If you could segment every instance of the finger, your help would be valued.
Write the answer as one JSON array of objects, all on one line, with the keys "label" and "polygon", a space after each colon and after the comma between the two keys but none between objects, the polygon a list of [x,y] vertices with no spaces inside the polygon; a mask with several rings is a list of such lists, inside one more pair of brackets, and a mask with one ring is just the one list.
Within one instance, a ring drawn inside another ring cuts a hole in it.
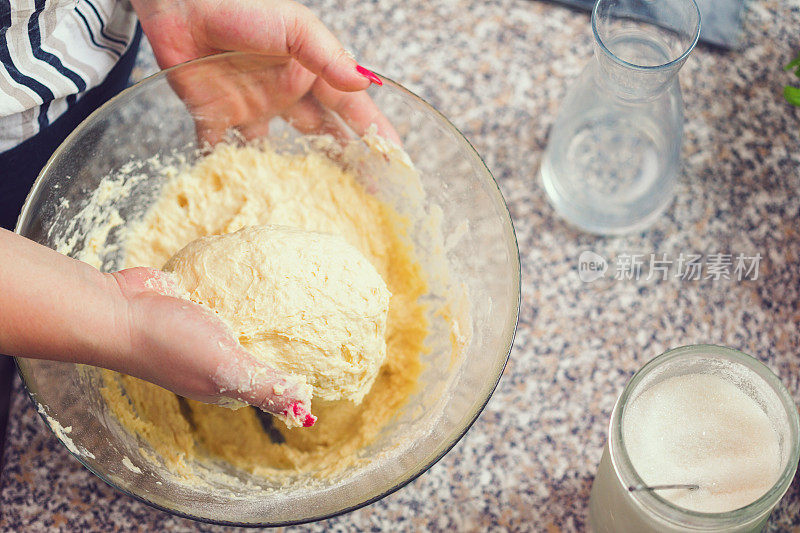
[{"label": "finger", "polygon": [[166,78],[171,87],[186,106],[194,119],[196,132],[199,144],[213,146],[221,140],[228,129],[235,125],[234,111],[238,111],[242,107],[236,85],[232,82],[237,72],[231,58],[217,57],[212,64],[205,62],[185,66],[176,70],[169,71]]},{"label": "finger", "polygon": [[324,108],[314,96],[308,93],[293,106],[282,114],[283,118],[295,129],[301,133],[312,135],[330,135],[342,143],[350,141],[353,137],[346,124]]},{"label": "finger", "polygon": [[294,60],[286,56],[278,57],[257,56],[249,55],[220,56],[215,59],[167,73],[171,86],[186,104],[195,121],[198,140],[211,146],[225,139],[227,130],[236,129],[247,141],[268,135],[270,120],[290,108],[310,89],[316,78],[311,72]]},{"label": "finger", "polygon": [[291,2],[285,16],[287,51],[305,67],[338,89],[345,91],[363,90],[373,81],[377,80],[371,72],[358,65],[352,54],[348,52],[324,24],[305,6]]},{"label": "finger", "polygon": [[376,125],[379,135],[400,145],[402,144],[398,134],[392,125],[380,111],[366,91],[353,92],[349,93],[337,90],[323,80],[318,79],[312,87],[312,92],[325,107],[335,112],[360,136],[364,135],[371,124]]},{"label": "finger", "polygon": [[310,71],[328,81],[332,86],[344,91],[355,91],[364,89],[369,86],[371,73],[362,68],[360,73],[357,63],[351,54],[347,52],[339,41],[308,8],[294,1],[277,2],[270,6],[261,0],[251,0],[239,2],[222,2],[206,15],[207,38],[211,47],[220,50],[249,52],[270,55],[290,55]]},{"label": "finger", "polygon": [[237,342],[220,348],[233,352],[230,356],[223,359],[212,378],[219,387],[221,395],[255,406],[283,420],[288,427],[311,427],[317,419],[311,413],[311,397],[312,389],[303,378],[286,374],[257,362]]}]

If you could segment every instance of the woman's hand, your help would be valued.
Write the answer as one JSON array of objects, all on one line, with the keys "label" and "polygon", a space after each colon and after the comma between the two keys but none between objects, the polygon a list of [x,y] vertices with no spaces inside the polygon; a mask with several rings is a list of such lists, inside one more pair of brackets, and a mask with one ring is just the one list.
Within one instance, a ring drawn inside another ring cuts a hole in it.
[{"label": "woman's hand", "polygon": [[365,89],[371,81],[380,82],[374,75],[365,69],[359,69],[357,63],[336,38],[307,7],[290,0],[134,0],[132,2],[161,69],[193,59],[227,51],[248,52],[273,56],[284,56],[287,63],[296,62],[292,77],[302,77],[308,88],[318,75],[337,90],[354,91]]},{"label": "woman's hand", "polygon": [[194,114],[200,139],[214,145],[229,129],[235,128],[248,139],[266,134],[270,117],[281,115],[301,132],[337,134],[336,125],[328,123],[326,114],[319,104],[339,115],[358,135],[363,135],[371,124],[375,124],[380,134],[398,143],[399,137],[365,92],[370,82],[382,84],[377,76],[360,66],[326,27],[305,7],[290,0],[132,0],[160,66],[165,68],[190,60],[226,51],[247,52],[269,57],[257,65],[245,56],[171,72],[168,79],[173,88]]},{"label": "woman's hand", "polygon": [[254,405],[287,421],[287,425],[311,426],[316,419],[311,414],[311,388],[304,379],[283,374],[258,362],[236,340],[232,331],[211,311],[197,304],[178,297],[180,290],[169,275],[155,269],[139,267],[108,274],[125,302],[128,330],[124,344],[130,353],[119,370],[157,384],[182,396],[207,403],[229,404],[231,399]]},{"label": "woman's hand", "polygon": [[174,296],[178,289],[167,275],[155,269],[136,268],[105,275],[89,266],[0,228],[0,353],[100,366],[147,380],[183,396],[208,403],[229,404],[234,400],[252,404],[285,420],[288,425],[311,426],[316,419],[311,414],[311,387],[302,379],[283,374],[256,361],[236,340],[227,326],[210,311],[196,304]]}]

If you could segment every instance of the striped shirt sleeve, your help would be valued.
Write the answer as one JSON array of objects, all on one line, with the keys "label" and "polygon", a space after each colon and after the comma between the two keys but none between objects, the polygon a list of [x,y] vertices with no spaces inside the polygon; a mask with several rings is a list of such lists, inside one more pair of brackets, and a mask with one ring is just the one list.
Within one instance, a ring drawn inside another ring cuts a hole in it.
[{"label": "striped shirt sleeve", "polygon": [[39,132],[68,109],[80,94],[100,84],[117,61],[130,45],[136,29],[136,16],[128,0],[0,0],[0,152],[6,151]]}]

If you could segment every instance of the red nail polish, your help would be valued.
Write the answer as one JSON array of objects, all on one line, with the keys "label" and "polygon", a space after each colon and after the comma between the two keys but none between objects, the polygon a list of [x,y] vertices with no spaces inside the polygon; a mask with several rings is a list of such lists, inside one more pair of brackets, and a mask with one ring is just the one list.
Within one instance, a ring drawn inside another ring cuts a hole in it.
[{"label": "red nail polish", "polygon": [[356,69],[359,73],[365,77],[373,83],[379,86],[383,84],[381,80],[376,74],[369,70],[359,65],[357,65]]},{"label": "red nail polish", "polygon": [[300,402],[296,402],[292,404],[292,406],[294,415],[301,418],[301,423],[303,427],[310,427],[314,425],[317,420],[317,417],[307,412],[305,408],[298,403]]}]

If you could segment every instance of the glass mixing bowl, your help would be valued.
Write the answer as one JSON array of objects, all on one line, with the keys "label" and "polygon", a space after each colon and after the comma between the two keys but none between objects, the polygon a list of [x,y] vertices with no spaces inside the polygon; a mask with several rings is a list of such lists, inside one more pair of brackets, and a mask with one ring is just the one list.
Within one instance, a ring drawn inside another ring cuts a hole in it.
[{"label": "glass mixing bowl", "polygon": [[[124,222],[136,221],[154,201],[163,182],[155,159],[191,161],[202,155],[203,142],[214,142],[225,131],[235,129],[242,138],[266,137],[288,146],[293,138],[310,134],[327,134],[356,143],[369,124],[376,124],[380,133],[399,141],[419,172],[418,183],[383,176],[378,166],[359,175],[367,189],[389,204],[408,220],[408,237],[429,280],[429,293],[424,297],[430,328],[419,386],[407,404],[360,455],[363,460],[333,476],[287,486],[220,464],[232,483],[215,483],[200,488],[178,481],[153,460],[150,444],[127,431],[109,410],[98,391],[99,373],[77,365],[17,358],[18,368],[31,397],[56,435],[87,468],[114,487],[150,505],[186,517],[223,524],[282,525],[325,518],[363,506],[402,487],[435,463],[461,438],[480,413],[495,388],[512,347],[520,301],[520,267],[518,250],[510,215],[495,181],[475,150],[449,121],[417,96],[390,80],[349,97],[318,85],[307,92],[290,82],[281,59],[243,54],[224,54],[184,64],[153,76],[121,93],[85,120],[53,155],[29,194],[15,231],[50,248],[71,240],[71,255],[96,244],[86,231],[103,218],[102,212],[88,217],[85,208],[89,200],[97,201],[105,178],[133,168],[148,177],[132,184],[128,194],[103,199],[116,209]],[[103,235],[107,251],[100,258],[104,270],[120,268],[121,252],[113,246],[122,235],[117,228]]]}]

